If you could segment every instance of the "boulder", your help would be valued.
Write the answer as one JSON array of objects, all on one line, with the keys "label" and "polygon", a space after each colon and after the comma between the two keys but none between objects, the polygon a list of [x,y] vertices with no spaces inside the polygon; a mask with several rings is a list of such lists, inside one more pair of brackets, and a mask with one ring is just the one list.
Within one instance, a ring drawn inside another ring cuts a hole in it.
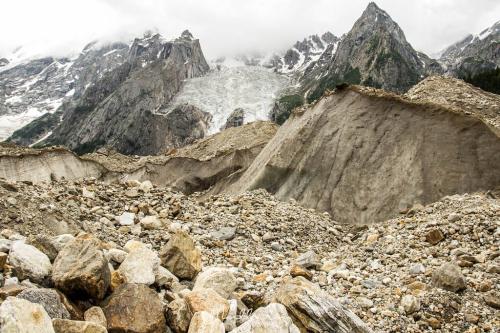
[{"label": "boulder", "polygon": [[145,246],[137,246],[129,253],[121,264],[118,270],[125,278],[128,283],[140,283],[150,285],[154,283],[156,273],[160,264],[160,260],[157,254]]},{"label": "boulder", "polygon": [[36,248],[21,241],[14,241],[12,244],[9,256],[9,262],[13,269],[15,274],[20,280],[27,279],[40,284],[50,274],[52,267],[50,260],[45,254]]},{"label": "boulder", "polygon": [[107,333],[106,328],[98,324],[91,322],[82,321],[78,321],[63,319],[53,319],[52,323],[55,333]]},{"label": "boulder", "polygon": [[130,226],[134,224],[135,217],[135,213],[128,212],[124,212],[123,214],[118,217],[117,218],[118,223],[123,226]]},{"label": "boulder", "polygon": [[158,217],[154,215],[150,216],[147,216],[141,219],[140,222],[140,223],[145,230],[151,230],[158,229],[162,227],[162,223]]},{"label": "boulder", "polygon": [[24,299],[33,303],[42,305],[49,316],[53,319],[57,318],[60,319],[69,319],[70,315],[68,311],[62,303],[59,295],[56,290],[52,289],[44,288],[27,288],[17,295],[17,298]]},{"label": "boulder", "polygon": [[235,329],[230,332],[237,333],[258,333],[262,332],[285,333],[300,333],[300,331],[289,316],[285,308],[282,304],[272,303],[263,308],[258,308],[247,321]]},{"label": "boulder", "polygon": [[114,261],[115,263],[120,264],[124,261],[127,256],[127,252],[117,249],[111,249],[107,251],[106,256],[109,262],[110,261]]},{"label": "boulder", "polygon": [[199,249],[195,247],[195,244],[191,237],[184,231],[178,230],[170,239],[166,245],[160,250],[160,256],[162,265],[179,278],[192,280],[201,270],[202,265],[201,262],[201,253]]},{"label": "boulder", "polygon": [[55,259],[59,251],[54,245],[50,237],[49,237],[45,235],[36,235],[28,238],[28,243],[47,255],[51,262]]},{"label": "boulder", "polygon": [[63,234],[56,236],[52,237],[51,242],[57,251],[59,252],[64,246],[75,238],[73,235],[69,234]]},{"label": "boulder", "polygon": [[184,299],[178,298],[172,301],[167,305],[166,314],[166,318],[168,326],[176,333],[187,333],[192,316]]},{"label": "boulder", "polygon": [[205,289],[210,288],[216,291],[222,298],[228,299],[235,290],[237,286],[237,282],[235,277],[231,271],[227,268],[219,267],[208,267],[198,274],[193,289],[195,291],[201,289]]},{"label": "boulder", "polygon": [[128,283],[122,285],[116,289],[110,297],[106,300],[106,304],[103,309],[107,322],[107,328],[110,333],[119,332],[142,333],[148,333],[165,332],[166,328],[162,302],[155,291],[143,284],[136,284]]},{"label": "boulder", "polygon": [[412,295],[406,295],[402,297],[401,301],[401,305],[406,314],[411,314],[420,310],[420,303],[419,299]]},{"label": "boulder", "polygon": [[84,320],[88,322],[92,322],[100,325],[104,327],[107,327],[107,323],[106,318],[103,311],[100,307],[96,306],[94,306],[85,311],[84,316]]},{"label": "boulder", "polygon": [[110,272],[108,263],[101,249],[101,244],[99,240],[88,234],[83,234],[70,241],[59,253],[54,262],[52,278],[57,288],[67,294],[78,298],[89,297],[99,300],[103,298],[110,284]]},{"label": "boulder", "polygon": [[335,299],[316,285],[302,277],[296,277],[284,283],[278,290],[275,297],[277,302],[283,304],[301,330],[305,330],[309,332],[367,333],[372,331],[356,315],[349,310],[345,308]]},{"label": "boulder", "polygon": [[198,289],[198,290],[189,292],[184,298],[191,314],[195,314],[196,312],[205,311],[215,316],[221,320],[223,320],[227,317],[229,310],[229,302],[225,299],[220,296],[217,292],[212,289]]},{"label": "boulder", "polygon": [[155,273],[155,284],[160,287],[171,289],[173,283],[175,282],[179,282],[178,278],[167,269],[162,266],[159,266],[157,271]]},{"label": "boulder", "polygon": [[223,227],[219,229],[219,230],[211,232],[210,235],[213,238],[219,240],[224,240],[228,241],[233,239],[235,237],[236,231],[236,227]]},{"label": "boulder", "polygon": [[204,311],[195,313],[191,320],[189,327],[188,333],[208,333],[206,332],[215,333],[224,333],[225,329],[223,323],[217,318],[207,312]]},{"label": "boulder", "polygon": [[23,299],[9,297],[0,305],[0,333],[28,333],[32,332],[41,333],[55,333],[49,316],[43,307],[39,304],[35,304]]},{"label": "boulder", "polygon": [[12,284],[7,284],[0,288],[0,301],[4,301],[7,297],[12,296],[16,296],[24,290],[28,288],[27,287],[23,285],[17,284],[19,283],[16,283]]},{"label": "boulder", "polygon": [[321,263],[318,256],[314,251],[310,250],[302,254],[295,260],[295,264],[302,267],[307,269],[311,268],[318,269],[321,265]]},{"label": "boulder", "polygon": [[466,281],[460,269],[457,265],[450,263],[445,263],[433,272],[432,277],[433,284],[437,287],[444,289],[449,291],[456,292],[466,289]]},{"label": "boulder", "polygon": [[229,311],[227,316],[224,322],[224,326],[227,332],[229,332],[235,329],[237,325],[238,315],[238,301],[234,299],[230,299],[229,302]]}]

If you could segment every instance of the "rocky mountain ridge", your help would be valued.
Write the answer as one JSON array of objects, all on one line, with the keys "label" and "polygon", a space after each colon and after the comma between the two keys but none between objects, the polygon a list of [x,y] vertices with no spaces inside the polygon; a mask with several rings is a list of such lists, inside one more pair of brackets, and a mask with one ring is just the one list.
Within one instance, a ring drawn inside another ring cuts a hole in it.
[{"label": "rocky mountain ridge", "polygon": [[179,90],[186,78],[202,75],[209,69],[198,42],[187,30],[181,37],[171,42],[165,40],[158,34],[147,35],[141,39],[136,39],[127,51],[124,62],[112,70],[107,72],[99,79],[87,86],[83,94],[64,106],[61,122],[44,141],[45,145],[62,144],[81,153],[94,150],[103,145],[109,145],[123,152],[149,154],[176,147],[204,136],[210,119],[209,115],[198,109],[191,106],[179,106],[165,116],[158,113],[173,97]]},{"label": "rocky mountain ridge", "polygon": [[450,75],[461,78],[476,75],[482,72],[500,67],[500,21],[483,30],[477,35],[469,35],[463,39],[445,49],[442,53],[439,61]]}]

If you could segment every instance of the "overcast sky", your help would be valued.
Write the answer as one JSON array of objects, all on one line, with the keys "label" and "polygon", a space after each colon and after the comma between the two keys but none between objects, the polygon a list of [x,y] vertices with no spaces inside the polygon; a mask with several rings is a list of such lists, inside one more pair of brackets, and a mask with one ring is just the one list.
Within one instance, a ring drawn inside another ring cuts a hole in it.
[{"label": "overcast sky", "polygon": [[[313,33],[321,33],[328,30],[339,36],[348,31],[370,1],[358,0],[2,0],[0,24],[0,55],[5,56],[17,46],[26,45],[30,53],[36,51],[44,54],[65,55],[70,52],[77,52],[88,42],[94,39],[128,39],[135,35],[141,35],[147,28],[156,28],[168,38],[175,38],[185,29],[189,29],[201,42],[205,55],[210,58],[255,50],[261,52],[285,49],[295,41]],[[378,0],[377,5],[389,13],[405,32],[407,39],[416,49],[432,54],[469,33],[477,33],[500,19],[500,0]]]}]

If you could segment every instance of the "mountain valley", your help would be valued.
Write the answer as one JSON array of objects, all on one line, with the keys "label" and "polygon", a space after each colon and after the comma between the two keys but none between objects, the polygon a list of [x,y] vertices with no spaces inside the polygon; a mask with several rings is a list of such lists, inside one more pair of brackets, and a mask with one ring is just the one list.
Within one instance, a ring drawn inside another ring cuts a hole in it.
[{"label": "mountain valley", "polygon": [[0,142],[0,184],[0,333],[27,332],[54,333],[246,333],[497,332],[500,323],[500,95],[495,93],[500,81],[500,23],[449,46],[433,58],[412,48],[400,26],[379,6],[371,1],[349,31],[339,37],[329,31],[301,39],[286,50],[206,59],[201,41],[186,30],[173,40],[151,31],[128,42],[89,42],[77,56],[23,59],[23,48],[0,60]]}]

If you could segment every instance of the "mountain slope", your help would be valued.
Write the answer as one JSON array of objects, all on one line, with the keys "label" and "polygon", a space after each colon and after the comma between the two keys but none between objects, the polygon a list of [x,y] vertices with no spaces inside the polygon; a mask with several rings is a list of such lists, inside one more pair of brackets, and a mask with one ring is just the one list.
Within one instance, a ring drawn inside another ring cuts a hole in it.
[{"label": "mountain slope", "polygon": [[[111,146],[121,152],[131,154],[152,154],[190,142],[205,135],[210,116],[197,108],[183,105],[176,108],[166,115],[157,113],[168,104],[181,87],[184,79],[205,74],[209,68],[204,57],[198,40],[193,39],[191,34],[187,31],[179,38],[170,42],[166,41],[158,34],[146,36],[142,39],[136,39],[126,54],[127,59],[123,64],[106,74],[86,89],[82,96],[69,105],[64,113],[62,122],[42,144],[47,145],[63,145],[80,153],[92,151],[104,145]],[[177,116],[187,117],[181,122],[177,122]],[[175,132],[180,135],[180,141],[175,137]]]},{"label": "mountain slope", "polygon": [[402,30],[391,18],[388,14],[371,2],[349,32],[341,40],[335,52],[331,51],[322,58],[330,58],[330,61],[325,61],[323,65],[312,71],[301,80],[302,91],[306,93],[309,101],[316,99],[327,89],[331,89],[341,82],[360,84],[397,92],[404,92],[424,77],[428,71],[440,71],[439,65],[423,54],[414,50],[412,46],[408,43]]},{"label": "mountain slope", "polygon": [[56,114],[56,112],[63,103],[79,98],[89,85],[101,78],[105,73],[114,69],[123,63],[129,46],[122,43],[114,43],[103,45],[94,42],[87,45],[79,55],[73,59],[65,58],[48,58],[29,60],[18,64],[10,68],[0,71],[0,140],[7,138],[16,130],[41,116],[44,116],[38,121],[14,136],[13,141],[22,144],[31,144],[42,138],[58,124],[62,114],[62,110]]},{"label": "mountain slope", "polygon": [[479,74],[479,73],[500,67],[500,20],[477,35],[469,35],[462,40],[450,46],[444,50],[439,60],[446,68],[448,73],[456,77],[462,78]]},{"label": "mountain slope", "polygon": [[392,94],[368,88],[352,87],[337,92],[320,100],[313,107],[297,110],[280,128],[275,136],[261,152],[240,179],[227,190],[232,193],[261,187],[283,200],[294,199],[304,206],[331,213],[334,219],[346,223],[371,223],[385,219],[418,203],[423,204],[437,200],[445,195],[489,188],[500,182],[500,137],[479,119],[460,112],[454,112],[436,104],[414,103]]}]

